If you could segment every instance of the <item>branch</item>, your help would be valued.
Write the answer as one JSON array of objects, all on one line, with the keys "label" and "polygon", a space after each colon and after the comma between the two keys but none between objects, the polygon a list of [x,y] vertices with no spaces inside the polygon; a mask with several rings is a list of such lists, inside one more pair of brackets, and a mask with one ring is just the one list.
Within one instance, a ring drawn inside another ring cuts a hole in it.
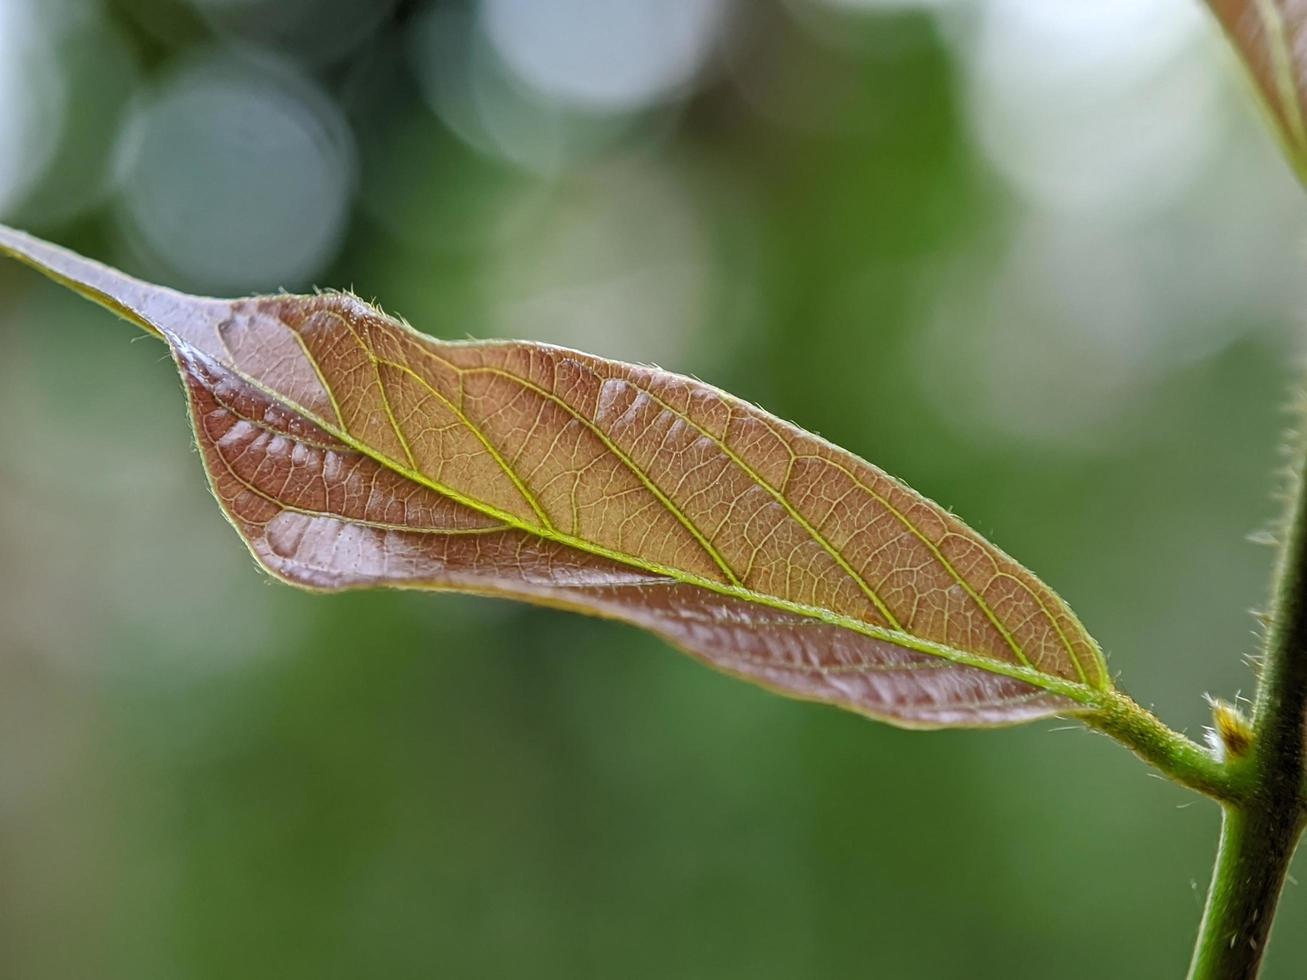
[{"label": "branch", "polygon": [[1303,478],[1300,472],[1290,490],[1284,543],[1275,576],[1272,618],[1266,641],[1265,660],[1254,708],[1253,739],[1246,756],[1233,765],[1249,788],[1246,797],[1226,804],[1220,848],[1190,972],[1190,980],[1250,980],[1257,976],[1288,867],[1304,827],[1302,792],[1307,715],[1307,499],[1302,492]]}]

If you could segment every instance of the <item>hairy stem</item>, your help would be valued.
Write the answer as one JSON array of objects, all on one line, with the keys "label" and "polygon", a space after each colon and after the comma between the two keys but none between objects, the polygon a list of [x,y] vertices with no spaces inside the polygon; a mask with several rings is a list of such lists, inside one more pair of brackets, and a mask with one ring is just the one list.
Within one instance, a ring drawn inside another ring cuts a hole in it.
[{"label": "hairy stem", "polygon": [[1289,517],[1275,579],[1272,617],[1253,717],[1254,737],[1248,756],[1233,767],[1245,771],[1248,792],[1226,806],[1220,848],[1190,972],[1190,980],[1245,980],[1258,975],[1285,876],[1304,825],[1302,788],[1307,727],[1307,504],[1300,475],[1291,489]]},{"label": "hairy stem", "polygon": [[1231,805],[1225,808],[1220,845],[1205,910],[1190,969],[1190,980],[1251,980],[1257,976],[1266,947],[1276,906],[1300,830],[1297,820],[1266,808]]},{"label": "hairy stem", "polygon": [[1088,726],[1112,737],[1175,781],[1224,803],[1233,803],[1240,799],[1244,790],[1239,771],[1221,763],[1208,750],[1168,727],[1153,714],[1120,692],[1110,692],[1094,713],[1083,718]]}]

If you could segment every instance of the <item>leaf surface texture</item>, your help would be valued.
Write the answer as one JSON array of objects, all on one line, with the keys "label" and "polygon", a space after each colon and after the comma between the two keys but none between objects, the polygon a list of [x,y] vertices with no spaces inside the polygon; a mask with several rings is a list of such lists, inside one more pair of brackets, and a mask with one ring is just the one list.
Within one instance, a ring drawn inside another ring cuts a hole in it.
[{"label": "leaf surface texture", "polygon": [[789,695],[825,702],[909,727],[1006,724],[1083,709],[1112,688],[1100,650],[1062,600],[1036,577],[943,509],[869,463],[710,385],[671,373],[532,342],[439,342],[345,293],[214,301],[149,285],[16,231],[0,228],[0,247],[157,334],[168,342],[183,380],[198,445],[215,497],[261,566],[287,583],[318,590],[390,586],[506,596],[624,621],[651,631],[716,668]]}]

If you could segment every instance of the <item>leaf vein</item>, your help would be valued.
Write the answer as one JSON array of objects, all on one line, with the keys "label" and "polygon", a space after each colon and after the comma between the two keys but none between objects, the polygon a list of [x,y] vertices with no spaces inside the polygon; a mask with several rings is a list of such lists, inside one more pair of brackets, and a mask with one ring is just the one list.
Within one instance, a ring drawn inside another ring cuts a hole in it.
[{"label": "leaf vein", "polygon": [[659,488],[652,478],[592,421],[562,398],[529,380],[492,366],[467,369],[469,373],[489,373],[511,381],[549,401],[577,420],[597,437],[607,450],[626,466],[646,488],[686,529],[733,586],[742,587],[742,582],[721,553],[686,514]]},{"label": "leaf vein", "polygon": [[[380,365],[384,364],[405,373],[416,380],[451,412],[468,431],[478,440],[510,480],[545,528],[553,530],[553,525],[541,504],[478,426],[473,423],[462,410],[410,366],[379,357],[369,339],[365,339],[344,316],[334,311],[327,312],[342,323],[371,362],[376,372],[383,400],[392,425],[409,459],[410,466],[416,471],[419,467],[390,410],[388,397],[381,379]],[[318,371],[317,363],[305,345],[305,353]],[[286,324],[290,331],[298,337],[298,331]]]},{"label": "leaf vein", "polygon": [[[903,627],[876,590],[852,566],[837,548],[793,506],[786,496],[768,482],[751,466],[730,448],[723,439],[719,438],[688,415],[676,409],[644,386],[627,381],[637,390],[689,425],[714,444],[754,482],[770,494],[786,511],[828,554],[868,597],[893,629],[903,631]],[[798,457],[792,452],[791,466]]]},{"label": "leaf vein", "polygon": [[[299,413],[352,448],[409,479],[510,527],[655,575],[763,607],[800,616],[962,665],[1023,681],[1088,707],[1096,706],[1109,692],[1055,675],[1043,674],[1027,666],[972,653],[825,609],[769,595],[621,552],[579,537],[532,526],[511,513],[463,494],[424,473],[412,470],[373,449],[342,430],[335,431],[331,423],[229,364],[222,367],[281,405]],[[173,334],[169,341],[192,358],[208,360],[207,356]]]}]

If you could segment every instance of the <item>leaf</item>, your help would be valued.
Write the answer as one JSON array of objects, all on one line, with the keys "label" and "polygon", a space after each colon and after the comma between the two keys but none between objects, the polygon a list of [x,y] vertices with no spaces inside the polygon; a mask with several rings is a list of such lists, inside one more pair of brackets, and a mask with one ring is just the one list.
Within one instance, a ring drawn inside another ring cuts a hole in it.
[{"label": "leaf", "polygon": [[1307,5],[1299,0],[1208,0],[1209,5],[1238,51],[1267,110],[1289,158],[1302,179],[1307,180],[1307,115],[1303,112],[1307,99]]},{"label": "leaf", "polygon": [[670,373],[531,342],[437,342],[346,293],[222,300],[192,297],[149,284],[0,225],[0,248],[167,340],[182,376],[196,437],[214,495],[260,565],[289,584],[317,590],[386,586],[500,595],[620,620],[647,629],[720,670],[788,695],[833,704],[904,726],[995,725],[1095,709],[1113,694],[1101,652],[1080,623],[1049,587],[947,512],[863,460],[706,384]]}]

